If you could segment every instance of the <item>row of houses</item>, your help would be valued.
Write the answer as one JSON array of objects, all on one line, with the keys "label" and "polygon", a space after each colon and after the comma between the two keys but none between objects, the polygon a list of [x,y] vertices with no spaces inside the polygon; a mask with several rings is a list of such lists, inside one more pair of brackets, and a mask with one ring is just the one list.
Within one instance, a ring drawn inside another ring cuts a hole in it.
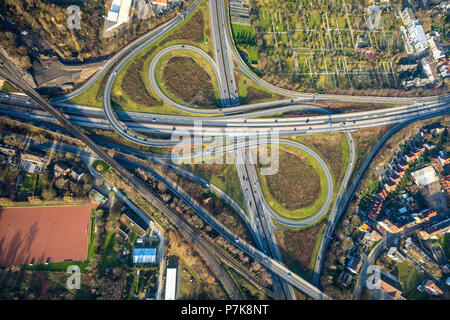
[{"label": "row of houses", "polygon": [[426,209],[418,213],[414,213],[408,216],[403,216],[399,220],[394,222],[387,218],[377,222],[377,225],[382,231],[394,234],[399,233],[406,230],[431,221],[432,219],[434,220],[438,218],[438,214],[436,210],[432,209]]},{"label": "row of houses", "polygon": [[420,62],[426,78],[418,78],[403,82],[403,86],[406,88],[414,86],[418,87],[422,87],[430,84],[438,87],[443,83],[442,79],[450,75],[450,65],[446,58],[444,49],[440,43],[439,38],[440,36],[438,32],[432,31],[426,34],[425,33],[423,28],[416,18],[411,8],[407,7],[402,11],[400,15],[405,26],[401,26],[400,29],[407,53],[411,55],[414,54],[421,57]]},{"label": "row of houses", "polygon": [[75,166],[70,166],[70,167],[65,163],[60,161],[55,164],[54,169],[54,175],[56,178],[63,177],[69,177],[76,181],[80,181],[82,177],[83,177],[85,173],[84,170]]}]

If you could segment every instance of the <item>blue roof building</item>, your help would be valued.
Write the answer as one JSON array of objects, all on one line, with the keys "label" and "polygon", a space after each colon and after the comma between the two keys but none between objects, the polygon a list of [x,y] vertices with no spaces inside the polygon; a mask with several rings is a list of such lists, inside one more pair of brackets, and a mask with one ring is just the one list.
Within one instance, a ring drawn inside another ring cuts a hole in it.
[{"label": "blue roof building", "polygon": [[133,263],[155,263],[156,261],[156,248],[133,248]]}]

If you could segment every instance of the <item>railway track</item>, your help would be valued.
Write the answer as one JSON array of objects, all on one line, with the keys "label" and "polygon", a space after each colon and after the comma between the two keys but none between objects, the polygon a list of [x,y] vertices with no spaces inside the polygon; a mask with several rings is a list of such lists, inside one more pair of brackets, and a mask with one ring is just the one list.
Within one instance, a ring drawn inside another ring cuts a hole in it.
[{"label": "railway track", "polygon": [[25,81],[23,72],[10,63],[8,59],[0,51],[0,68],[6,69],[6,73],[2,70],[0,74],[34,100],[63,125],[67,131],[87,145],[89,148],[113,168],[121,177],[135,188],[145,198],[156,208],[165,214],[169,219],[194,246],[213,269],[228,295],[232,300],[242,299],[242,296],[236,284],[220,263],[210,255],[218,248],[214,249],[211,245],[207,247],[204,241],[194,241],[198,238],[196,231],[176,213],[170,209],[145,185],[143,181],[137,178],[123,167],[84,133],[71,123],[65,116],[52,106],[41,96]]}]

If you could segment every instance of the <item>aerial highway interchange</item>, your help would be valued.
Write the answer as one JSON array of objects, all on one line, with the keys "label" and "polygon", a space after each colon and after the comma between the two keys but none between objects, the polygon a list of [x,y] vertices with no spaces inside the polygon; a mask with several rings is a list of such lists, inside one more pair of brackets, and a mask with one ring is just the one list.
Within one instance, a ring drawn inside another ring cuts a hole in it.
[{"label": "aerial highway interchange", "polygon": [[[152,193],[146,185],[125,168],[134,168],[131,163],[114,159],[94,141],[79,130],[76,126],[112,129],[131,142],[146,146],[172,146],[178,142],[152,136],[155,135],[169,136],[176,131],[184,130],[193,133],[195,125],[201,122],[202,127],[200,136],[207,142],[214,136],[237,137],[238,144],[224,145],[218,153],[233,152],[235,157],[240,159],[237,166],[241,184],[250,218],[244,219],[255,239],[257,248],[238,238],[184,192],[163,176],[153,171],[152,175],[167,185],[169,189],[192,208],[207,224],[248,255],[257,260],[272,272],[274,283],[272,291],[266,291],[273,297],[284,299],[295,299],[294,287],[313,299],[330,299],[317,286],[322,262],[329,239],[339,218],[344,212],[370,161],[388,136],[403,126],[414,121],[449,113],[449,95],[419,98],[410,98],[301,94],[273,86],[257,76],[247,67],[235,49],[226,17],[224,1],[210,1],[210,14],[214,47],[214,59],[199,48],[183,44],[164,48],[156,55],[148,71],[151,85],[158,96],[166,103],[175,108],[192,114],[192,116],[174,116],[118,111],[113,110],[111,103],[111,89],[117,76],[123,67],[143,50],[162,37],[189,16],[200,2],[196,0],[185,12],[127,46],[114,56],[95,75],[79,88],[71,93],[48,101],[36,92],[23,78],[20,70],[1,53],[0,74],[24,92],[26,96],[10,94],[0,96],[0,113],[19,118],[26,118],[59,123],[74,136],[82,141],[97,155],[112,167],[156,207],[166,215],[200,251],[208,263],[212,264],[221,281],[232,299],[242,299],[226,272],[215,260],[217,256],[226,261],[251,279],[250,274],[223,255],[211,242],[196,231]],[[310,154],[320,165],[327,179],[326,201],[317,213],[304,220],[292,220],[281,216],[270,208],[263,196],[252,157],[248,151],[249,147],[259,145],[255,134],[263,132],[269,135],[275,131],[281,137],[305,134],[343,132],[350,147],[350,158],[344,178],[334,202],[332,200],[333,184],[330,172],[326,164],[312,149],[291,140],[280,139],[278,144],[289,145]],[[217,109],[198,109],[174,102],[160,89],[155,78],[156,64],[163,55],[177,50],[189,50],[197,53],[206,59],[213,69],[219,84],[222,107]],[[282,258],[275,237],[272,219],[288,227],[297,227],[310,225],[322,219],[331,210],[315,264],[313,283],[308,282],[290,270],[281,262]],[[355,148],[351,131],[387,124],[396,124],[389,134],[378,143],[359,171],[355,180],[349,182],[355,163]],[[240,106],[233,72],[234,64],[253,81],[271,91],[289,98],[285,100]],[[112,66],[112,71],[105,86],[103,97],[103,110],[63,102],[83,92]],[[307,103],[326,100],[330,105],[336,101],[357,102],[374,102],[395,104],[400,106],[369,111],[338,114],[332,114],[327,110]],[[282,118],[259,117],[293,110],[311,110],[322,115]],[[176,171],[181,169],[167,162],[163,156],[149,154],[154,161]],[[206,186],[205,181],[186,172],[181,173]],[[239,206],[222,191],[222,197],[235,206]],[[242,208],[234,208],[237,212],[242,214]],[[208,185],[219,193],[221,189]],[[189,154],[185,157],[201,156]]]}]

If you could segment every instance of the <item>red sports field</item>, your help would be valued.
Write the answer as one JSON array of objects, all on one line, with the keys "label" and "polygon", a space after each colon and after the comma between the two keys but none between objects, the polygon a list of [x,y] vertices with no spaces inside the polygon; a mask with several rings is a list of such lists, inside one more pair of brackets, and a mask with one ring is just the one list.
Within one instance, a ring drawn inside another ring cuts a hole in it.
[{"label": "red sports field", "polygon": [[75,261],[86,260],[89,234],[90,205],[85,205],[81,206],[41,207],[13,208],[0,208],[0,265],[25,264],[35,264],[49,262],[61,262],[69,260]]}]

